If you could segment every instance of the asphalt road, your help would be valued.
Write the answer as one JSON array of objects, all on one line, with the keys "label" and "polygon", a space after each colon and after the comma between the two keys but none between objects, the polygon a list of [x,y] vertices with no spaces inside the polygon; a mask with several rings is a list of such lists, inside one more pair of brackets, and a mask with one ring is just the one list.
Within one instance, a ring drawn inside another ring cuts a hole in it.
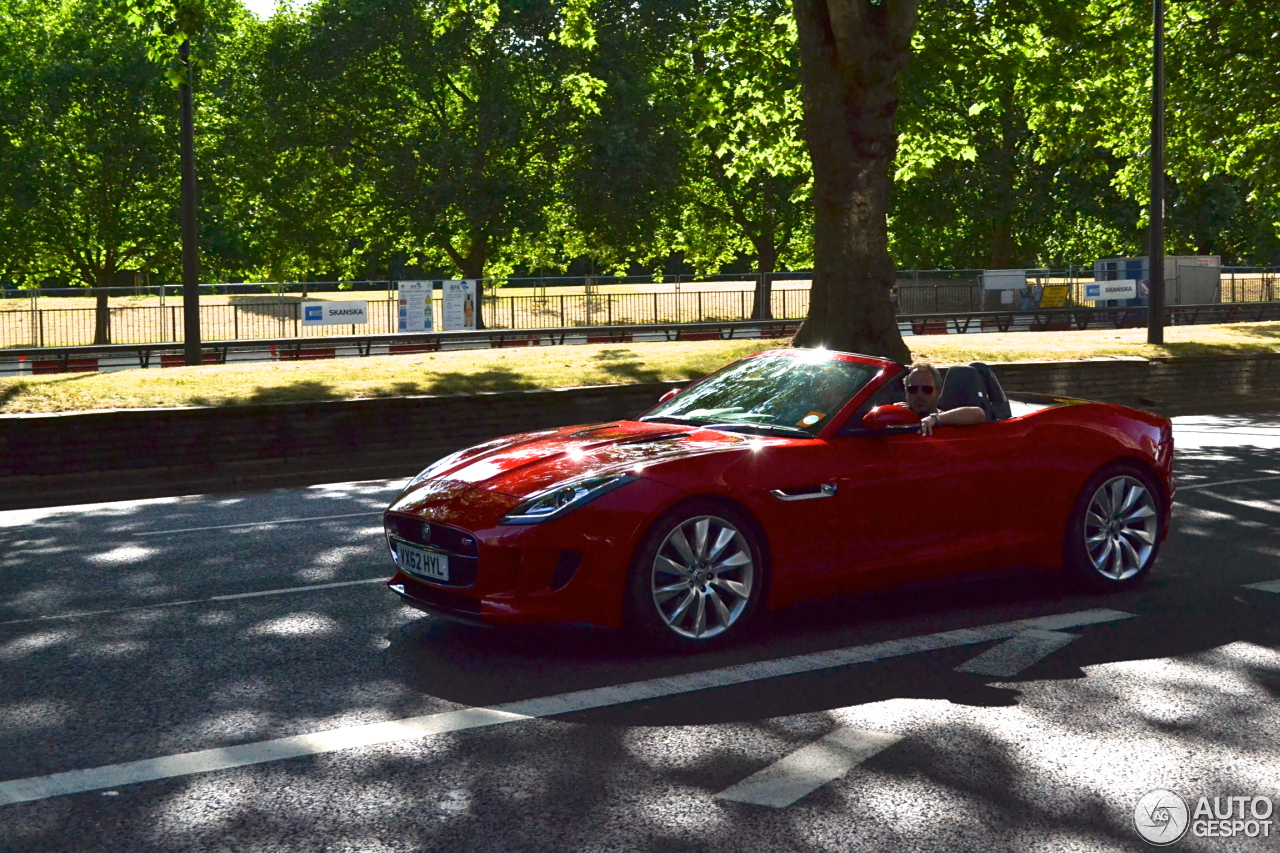
[{"label": "asphalt road", "polygon": [[[644,653],[609,631],[483,631],[443,622],[400,606],[379,582],[390,574],[377,517],[400,483],[373,482],[0,513],[0,851],[626,851],[1146,850],[1134,827],[1134,808],[1147,792],[1168,788],[1196,811],[1199,801],[1248,813],[1274,802],[1269,837],[1185,837],[1178,848],[1193,850],[1280,850],[1280,583],[1280,509],[1280,414],[1177,419],[1179,492],[1172,531],[1149,582],[1129,595],[1090,596],[1064,589],[1051,574],[1025,572],[890,590],[780,613],[763,636],[734,651],[673,659]],[[1162,814],[1147,808],[1147,825],[1163,827]]]}]

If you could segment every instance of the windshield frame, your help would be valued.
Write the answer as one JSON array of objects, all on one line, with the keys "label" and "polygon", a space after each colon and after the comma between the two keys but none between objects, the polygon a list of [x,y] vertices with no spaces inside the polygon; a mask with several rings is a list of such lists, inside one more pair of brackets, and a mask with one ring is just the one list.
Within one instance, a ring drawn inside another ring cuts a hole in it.
[{"label": "windshield frame", "polygon": [[[745,361],[768,357],[803,358],[813,358],[816,353],[825,352],[827,359],[850,362],[875,369],[872,375],[860,389],[836,412],[827,417],[821,427],[808,436],[788,436],[776,435],[794,440],[826,440],[837,434],[845,425],[851,413],[856,412],[884,383],[903,370],[903,366],[886,359],[852,353],[802,349],[780,349],[759,352],[735,361],[680,389],[681,394],[693,389]],[[667,401],[660,401],[632,419],[639,421],[649,416]],[[721,425],[714,422],[688,425],[695,428],[714,428]]]}]

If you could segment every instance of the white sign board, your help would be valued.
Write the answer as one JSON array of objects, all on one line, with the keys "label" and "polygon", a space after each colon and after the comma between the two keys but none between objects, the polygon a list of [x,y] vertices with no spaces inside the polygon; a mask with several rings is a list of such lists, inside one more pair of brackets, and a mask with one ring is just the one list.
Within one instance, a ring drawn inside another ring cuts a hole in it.
[{"label": "white sign board", "polygon": [[433,332],[433,303],[434,281],[398,281],[397,286],[397,306],[398,316],[397,331],[402,332]]},{"label": "white sign board", "polygon": [[1026,286],[1026,270],[985,270],[982,275],[982,282],[984,290],[990,291],[1009,290],[1018,290]]},{"label": "white sign board", "polygon": [[302,303],[302,326],[367,324],[368,320],[367,301],[340,301],[306,302]]},{"label": "white sign board", "polygon": [[1114,281],[1102,281],[1089,284],[1085,284],[1085,301],[1091,301],[1133,299],[1137,298],[1137,280],[1116,280]]},{"label": "white sign board", "polygon": [[475,322],[477,293],[476,280],[453,280],[443,282],[443,329],[447,331],[454,330],[472,330],[476,328]]}]

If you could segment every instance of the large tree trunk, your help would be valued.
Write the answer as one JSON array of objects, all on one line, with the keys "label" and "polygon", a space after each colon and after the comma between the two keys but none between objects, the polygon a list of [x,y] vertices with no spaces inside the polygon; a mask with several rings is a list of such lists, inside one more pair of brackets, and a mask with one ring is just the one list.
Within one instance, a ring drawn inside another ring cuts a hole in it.
[{"label": "large tree trunk", "polygon": [[486,328],[484,320],[484,269],[487,262],[487,237],[477,229],[471,229],[466,255],[461,254],[447,238],[443,243],[446,252],[458,267],[464,279],[475,279],[477,283],[477,296],[475,308],[475,326],[477,330]]},{"label": "large tree trunk", "polygon": [[754,295],[751,319],[762,320],[773,319],[771,303],[772,285],[772,274],[776,269],[779,253],[772,239],[762,238],[752,240],[757,253],[757,264],[758,278]]},{"label": "large tree trunk", "polygon": [[1008,269],[1014,266],[1017,246],[1014,234],[1015,188],[1015,162],[1018,140],[1018,129],[1015,123],[1013,92],[1007,89],[1001,92],[1000,104],[1001,145],[995,156],[995,185],[991,206],[993,225],[990,260],[990,269]]},{"label": "large tree trunk", "polygon": [[114,278],[114,264],[109,264],[99,268],[96,274],[96,284],[93,291],[96,298],[95,309],[95,328],[93,344],[98,345],[111,344],[110,309],[108,301],[109,290]]},{"label": "large tree trunk", "polygon": [[900,335],[890,297],[896,271],[887,247],[887,219],[891,190],[891,167],[896,151],[897,76],[906,66],[919,0],[793,0],[799,38],[806,138],[814,169],[815,254],[809,313],[794,341],[797,346],[820,347],[887,357],[905,363],[911,355]]}]

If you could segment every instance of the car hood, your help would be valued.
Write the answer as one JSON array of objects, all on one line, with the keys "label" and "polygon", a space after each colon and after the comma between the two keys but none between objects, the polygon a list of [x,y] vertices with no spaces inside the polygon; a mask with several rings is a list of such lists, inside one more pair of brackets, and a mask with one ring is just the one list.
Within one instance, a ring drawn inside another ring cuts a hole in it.
[{"label": "car hood", "polygon": [[452,463],[433,473],[432,479],[522,498],[564,481],[580,477],[643,469],[652,465],[709,453],[744,449],[749,440],[742,435],[693,427],[631,421],[620,422],[516,435],[480,446],[458,455]]}]

